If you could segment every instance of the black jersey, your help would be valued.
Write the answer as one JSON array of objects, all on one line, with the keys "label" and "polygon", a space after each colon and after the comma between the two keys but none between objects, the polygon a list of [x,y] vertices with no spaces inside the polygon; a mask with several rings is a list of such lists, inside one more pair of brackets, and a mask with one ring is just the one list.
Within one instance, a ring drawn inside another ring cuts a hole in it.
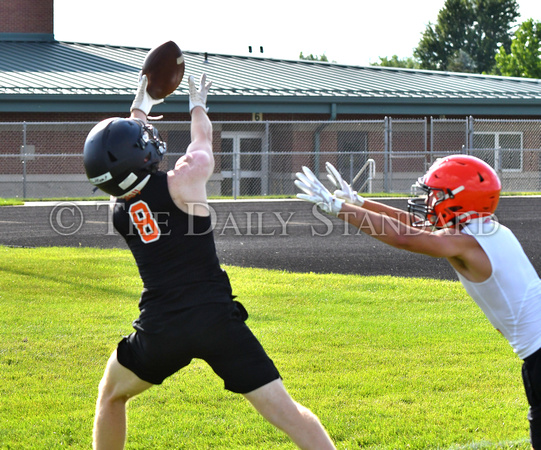
[{"label": "black jersey", "polygon": [[152,176],[140,194],[129,200],[117,199],[114,210],[113,221],[115,227],[126,241],[135,258],[144,286],[139,305],[141,315],[136,324],[142,325],[146,319],[158,318],[165,313],[177,311],[200,304],[231,301],[231,287],[226,273],[221,269],[217,255],[212,229],[211,218],[191,215],[180,210],[174,203],[169,193],[166,173],[158,172]]}]

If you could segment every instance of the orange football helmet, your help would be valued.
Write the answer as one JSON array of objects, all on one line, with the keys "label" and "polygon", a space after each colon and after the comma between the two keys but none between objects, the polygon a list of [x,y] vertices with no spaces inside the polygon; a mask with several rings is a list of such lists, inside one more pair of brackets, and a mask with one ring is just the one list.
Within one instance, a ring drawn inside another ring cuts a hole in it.
[{"label": "orange football helmet", "polygon": [[452,155],[438,160],[433,164],[425,175],[417,180],[416,186],[427,194],[408,201],[408,208],[413,226],[431,226],[437,228],[451,227],[474,218],[490,216],[494,213],[498,205],[501,188],[501,183],[495,171],[486,163],[480,159],[469,155]]}]

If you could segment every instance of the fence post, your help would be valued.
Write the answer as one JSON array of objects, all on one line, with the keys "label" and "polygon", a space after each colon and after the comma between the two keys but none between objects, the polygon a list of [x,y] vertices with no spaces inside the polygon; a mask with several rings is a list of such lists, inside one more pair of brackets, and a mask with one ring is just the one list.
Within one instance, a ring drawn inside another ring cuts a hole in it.
[{"label": "fence post", "polygon": [[391,123],[391,117],[385,117],[384,122],[384,157],[383,180],[383,188],[384,192],[390,192],[389,187],[389,177],[390,153],[392,150],[392,146],[391,142],[392,138]]},{"label": "fence post", "polygon": [[467,130],[467,137],[466,148],[468,155],[470,149],[473,149],[473,143],[474,125],[474,121],[473,116],[469,116],[467,119],[466,126]]},{"label": "fence post", "polygon": [[23,160],[22,162],[23,166],[23,199],[26,199],[27,195],[27,185],[26,187],[27,179],[26,155],[27,133],[27,126],[26,122],[23,122],[23,152],[22,156]]},{"label": "fence post", "polygon": [[432,115],[430,118],[430,144],[429,151],[428,160],[425,164],[425,171],[427,171],[429,167],[433,164],[435,158],[434,157],[434,118]]},{"label": "fence post", "polygon": [[269,151],[270,139],[269,124],[268,120],[265,124],[265,132],[262,144],[262,164],[261,169],[262,173],[261,190],[261,194],[265,196],[269,195],[270,187],[270,170]]},{"label": "fence post", "polygon": [[502,178],[501,155],[501,146],[498,145],[494,150],[494,168],[495,170],[498,174],[499,176],[501,180]]},{"label": "fence post", "polygon": [[240,194],[240,165],[241,161],[240,148],[240,142],[237,144],[235,141],[233,144],[233,160],[232,183],[233,199],[237,201],[237,198]]},{"label": "fence post", "polygon": [[313,170],[317,177],[319,177],[320,163],[320,158],[321,134],[323,130],[327,127],[328,123],[324,123],[316,128],[314,136],[314,168]]}]

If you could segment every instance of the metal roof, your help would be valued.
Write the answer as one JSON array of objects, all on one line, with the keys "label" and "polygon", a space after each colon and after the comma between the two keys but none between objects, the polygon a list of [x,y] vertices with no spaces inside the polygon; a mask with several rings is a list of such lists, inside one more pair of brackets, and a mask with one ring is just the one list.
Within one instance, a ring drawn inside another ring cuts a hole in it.
[{"label": "metal roof", "polygon": [[[320,62],[286,60],[185,51],[186,75],[206,72],[212,81],[212,112],[257,112],[351,114],[444,114],[541,115],[541,80],[369,66],[354,66]],[[131,101],[136,87],[138,73],[149,48],[140,48],[53,41],[47,42],[0,41],[0,111],[36,111],[40,112],[67,111],[98,112],[112,110],[125,110],[126,102]],[[165,104],[156,106],[155,112],[179,111],[179,103],[187,104],[187,84],[184,80],[175,93],[168,97]]]}]

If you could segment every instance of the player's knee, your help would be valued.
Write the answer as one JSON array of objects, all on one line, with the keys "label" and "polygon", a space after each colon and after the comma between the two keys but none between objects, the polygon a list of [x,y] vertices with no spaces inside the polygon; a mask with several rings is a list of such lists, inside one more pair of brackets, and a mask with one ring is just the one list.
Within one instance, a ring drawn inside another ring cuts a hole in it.
[{"label": "player's knee", "polygon": [[281,419],[287,429],[291,425],[297,426],[299,424],[303,424],[303,426],[310,426],[313,424],[318,424],[320,423],[318,418],[311,410],[292,399],[290,401],[285,403],[280,411]]},{"label": "player's knee", "polygon": [[299,415],[307,422],[320,423],[319,419],[311,410],[304,406],[296,402],[295,402],[297,406],[297,410]]},{"label": "player's knee", "polygon": [[107,376],[104,376],[100,382],[98,388],[98,402],[101,403],[110,403],[110,404],[119,402],[121,403],[125,403],[129,400],[130,396],[125,393],[123,389],[122,390],[118,384],[111,381]]},{"label": "player's knee", "polygon": [[128,395],[122,394],[115,390],[104,387],[103,389],[99,388],[98,400],[98,404],[102,406],[111,406],[125,404],[130,398]]}]

